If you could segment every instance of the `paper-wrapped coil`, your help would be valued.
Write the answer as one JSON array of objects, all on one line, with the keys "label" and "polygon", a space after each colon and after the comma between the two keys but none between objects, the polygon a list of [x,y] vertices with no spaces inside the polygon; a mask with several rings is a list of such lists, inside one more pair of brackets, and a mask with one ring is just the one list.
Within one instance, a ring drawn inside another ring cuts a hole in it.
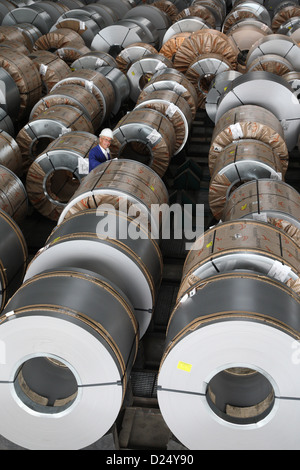
[{"label": "paper-wrapped coil", "polygon": [[116,60],[109,54],[105,52],[95,51],[91,51],[82,55],[73,62],[70,67],[72,70],[86,69],[97,70],[99,67],[106,66],[118,67]]},{"label": "paper-wrapped coil", "polygon": [[38,116],[23,127],[15,137],[21,151],[23,162],[23,169],[26,173],[28,168],[36,157],[42,153],[53,140],[66,133],[72,131],[85,131],[93,134],[94,130],[90,120],[89,121],[83,111],[75,107],[67,105],[57,105],[47,109]]},{"label": "paper-wrapped coil", "polygon": [[150,232],[142,228],[143,235],[134,238],[130,235],[132,231],[140,228],[133,218],[111,208],[103,209],[99,208],[76,213],[54,229],[47,240],[45,245],[31,261],[26,272],[25,281],[48,269],[54,270],[72,265],[82,269],[88,269],[103,276],[118,286],[131,302],[139,327],[139,340],[143,337],[150,323],[162,275],[162,258],[158,244],[151,236]]},{"label": "paper-wrapped coil", "polygon": [[49,51],[37,50],[32,52],[29,56],[35,66],[39,72],[41,77],[43,88],[42,94],[45,95],[49,93],[55,84],[56,84],[70,73],[70,69],[68,65],[61,59],[55,54]]},{"label": "paper-wrapped coil", "polygon": [[84,41],[81,37],[77,32],[70,29],[64,28],[60,28],[57,30],[53,31],[46,34],[37,39],[34,45],[34,50],[49,50],[52,52],[67,46],[73,43],[78,43],[83,46],[85,45]]},{"label": "paper-wrapped coil", "polygon": [[152,5],[153,6],[161,10],[167,14],[167,15],[171,20],[171,22],[174,22],[177,15],[179,11],[177,6],[172,2],[168,0],[156,0],[158,1],[154,1]]},{"label": "paper-wrapped coil", "polygon": [[192,246],[185,260],[182,275],[182,279],[178,293],[177,300],[181,298],[192,285],[200,280],[207,279],[219,273],[238,271],[246,271],[263,274],[284,283],[298,294],[300,293],[300,261],[298,245],[291,237],[280,229],[267,223],[256,220],[236,220],[220,223],[206,231],[202,236],[198,237]]},{"label": "paper-wrapped coil", "polygon": [[277,11],[273,16],[271,26],[274,33],[276,33],[280,26],[285,23],[285,22],[291,18],[295,17],[300,16],[300,6],[298,5],[287,5]]},{"label": "paper-wrapped coil", "polygon": [[125,47],[117,56],[115,60],[118,68],[124,73],[126,74],[128,69],[131,65],[135,61],[140,59],[145,56],[152,54],[159,54],[155,47],[150,44],[142,43],[134,43]]},{"label": "paper-wrapped coil", "polygon": [[299,219],[300,207],[300,195],[296,189],[284,182],[279,180],[265,179],[259,179],[245,183],[233,191],[226,202],[222,216],[222,220],[226,221],[245,218],[264,221],[276,226],[286,232],[300,246],[300,223]]},{"label": "paper-wrapped coil", "polygon": [[88,155],[90,150],[98,143],[98,139],[95,135],[85,132],[75,131],[77,132],[70,132],[56,139],[48,145],[46,151],[38,156],[30,166],[26,178],[26,189],[30,202],[36,210],[46,217],[52,220],[57,220],[63,209],[78,188],[82,179],[88,174]]},{"label": "paper-wrapped coil", "polygon": [[252,139],[260,141],[270,146],[275,153],[279,156],[281,162],[283,175],[285,174],[288,164],[289,155],[282,127],[279,121],[274,114],[260,106],[252,105],[243,105],[234,108],[225,113],[217,122],[214,128],[209,153],[209,164],[210,172],[212,172],[216,160],[224,148],[236,140]]},{"label": "paper-wrapped coil", "polygon": [[0,129],[0,165],[4,166],[10,170],[18,176],[22,176],[22,157],[20,149],[17,143],[14,138],[9,135],[6,131]]},{"label": "paper-wrapped coil", "polygon": [[93,272],[77,269],[65,268],[52,272],[46,272],[26,281],[10,300],[0,320],[3,341],[8,354],[5,363],[0,365],[1,387],[1,399],[5,405],[1,419],[3,427],[0,431],[7,439],[25,448],[46,450],[81,449],[100,439],[112,426],[121,408],[138,345],[138,326],[130,303],[123,292],[114,284]]},{"label": "paper-wrapped coil", "polygon": [[178,13],[177,17],[175,18],[175,22],[179,21],[180,19],[185,18],[190,16],[194,16],[202,18],[209,26],[211,29],[215,29],[216,25],[215,17],[214,16],[210,10],[205,6],[200,4],[194,4],[196,5],[192,5],[188,8],[184,9]]},{"label": "paper-wrapped coil", "polygon": [[161,54],[162,54],[173,62],[176,53],[178,49],[184,40],[192,34],[192,33],[188,31],[184,31],[184,32],[177,33],[175,34],[166,41],[162,46],[159,52]]},{"label": "paper-wrapped coil", "polygon": [[23,221],[26,216],[28,212],[28,198],[27,193],[23,184],[20,178],[12,171],[8,168],[0,164],[0,175],[1,179],[0,194],[0,209],[8,214],[18,224]]},{"label": "paper-wrapped coil", "polygon": [[[171,315],[167,331],[166,346],[160,366],[157,387],[159,407],[168,426],[179,441],[189,449],[196,450],[235,450],[298,449],[299,415],[298,397],[300,392],[300,384],[298,379],[300,327],[299,323],[300,305],[299,296],[282,283],[261,275],[245,272],[216,275],[208,280],[200,281],[188,291],[186,301],[177,303]],[[223,378],[223,386],[215,383]],[[219,403],[226,402],[224,407]]]},{"label": "paper-wrapped coil", "polygon": [[281,76],[288,73],[293,71],[293,67],[291,63],[286,59],[275,54],[266,54],[266,55],[259,57],[252,61],[250,65],[247,68],[247,72],[254,71],[266,71]]}]

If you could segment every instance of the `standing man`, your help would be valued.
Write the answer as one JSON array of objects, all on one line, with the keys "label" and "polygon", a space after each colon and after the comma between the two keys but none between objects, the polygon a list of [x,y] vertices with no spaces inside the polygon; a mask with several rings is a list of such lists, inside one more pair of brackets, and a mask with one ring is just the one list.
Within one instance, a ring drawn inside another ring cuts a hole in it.
[{"label": "standing man", "polygon": [[111,158],[110,156],[109,147],[113,138],[113,134],[112,129],[106,128],[101,131],[99,138],[99,144],[91,149],[89,153],[89,171],[93,170],[95,167]]}]

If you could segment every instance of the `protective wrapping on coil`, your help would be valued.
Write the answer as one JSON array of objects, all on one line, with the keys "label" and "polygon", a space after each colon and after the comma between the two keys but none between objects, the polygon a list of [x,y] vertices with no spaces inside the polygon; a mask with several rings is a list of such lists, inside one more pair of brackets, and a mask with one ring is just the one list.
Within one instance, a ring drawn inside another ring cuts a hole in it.
[{"label": "protective wrapping on coil", "polygon": [[211,29],[215,29],[216,25],[215,17],[214,16],[211,11],[210,11],[203,5],[199,4],[195,4],[185,9],[178,13],[177,17],[175,18],[175,22],[181,20],[179,19],[185,18],[190,16],[194,16],[202,18],[209,26]]},{"label": "protective wrapping on coil", "polygon": [[177,6],[172,2],[168,0],[156,0],[158,1],[154,1],[152,5],[157,8],[165,12],[172,22],[174,22],[176,17],[177,16],[179,11]]},{"label": "protective wrapping on coil", "polygon": [[148,55],[153,54],[159,54],[156,48],[150,44],[144,43],[132,43],[124,48],[116,57],[116,62],[118,67],[122,72],[126,74],[128,70],[132,63],[141,58]]},{"label": "protective wrapping on coil", "polygon": [[173,62],[176,53],[178,49],[184,40],[192,34],[192,33],[188,31],[184,31],[184,32],[177,33],[175,34],[164,43],[160,49],[159,53],[162,54]]},{"label": "protective wrapping on coil", "polygon": [[288,73],[293,71],[293,67],[291,63],[283,57],[275,54],[266,54],[253,60],[249,66],[247,67],[247,71],[264,71],[272,73],[281,76]]},{"label": "protective wrapping on coil", "polygon": [[28,55],[36,67],[40,74],[43,86],[43,95],[49,93],[53,87],[55,85],[61,80],[69,75],[70,69],[68,65],[61,59],[55,54],[49,51],[39,50],[35,51]]},{"label": "protective wrapping on coil", "polygon": [[0,165],[4,166],[10,170],[18,176],[22,176],[22,157],[20,149],[17,143],[14,138],[9,135],[5,130],[0,129]]},{"label": "protective wrapping on coil", "polygon": [[24,220],[27,215],[28,211],[28,198],[27,193],[23,184],[20,178],[12,171],[8,168],[0,164],[0,175],[1,179],[0,194],[0,208],[4,211],[18,224]]},{"label": "protective wrapping on coil", "polygon": [[78,33],[72,30],[65,28],[58,28],[60,29],[45,34],[36,40],[33,50],[49,50],[51,51],[60,49],[73,44],[73,43],[80,44],[85,47],[84,41]]},{"label": "protective wrapping on coil", "polygon": [[284,6],[283,4],[283,8],[279,9],[274,15],[272,19],[271,27],[274,33],[278,32],[279,27],[291,18],[294,17],[300,16],[300,7],[297,5],[290,5]]}]

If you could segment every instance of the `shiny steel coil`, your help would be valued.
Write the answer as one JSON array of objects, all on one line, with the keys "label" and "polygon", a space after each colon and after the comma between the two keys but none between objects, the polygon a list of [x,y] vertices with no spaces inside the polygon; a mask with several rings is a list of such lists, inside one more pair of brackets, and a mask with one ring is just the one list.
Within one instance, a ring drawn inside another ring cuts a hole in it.
[{"label": "shiny steel coil", "polygon": [[14,124],[12,120],[5,110],[4,109],[0,107],[0,129],[5,131],[14,138],[15,134]]},{"label": "shiny steel coil", "polygon": [[[299,396],[300,385],[297,378],[298,363],[295,352],[300,337],[299,330],[300,299],[293,291],[282,283],[265,276],[242,271],[217,275],[194,284],[186,294],[186,301],[178,302],[171,315],[167,330],[166,345],[159,369],[157,388],[159,406],[165,421],[178,440],[189,449],[195,450],[278,449],[298,449],[299,411],[293,398]],[[227,374],[226,386],[217,384]],[[228,405],[224,408],[219,404],[225,401]]]},{"label": "shiny steel coil", "polygon": [[264,178],[277,179],[282,179],[282,167],[278,155],[274,152],[270,146],[262,142],[252,139],[246,140],[236,141],[224,148],[217,158],[213,170],[209,186],[209,205],[212,212],[217,220],[221,218],[225,204],[230,194],[235,188],[248,181]]},{"label": "shiny steel coil", "polygon": [[253,45],[248,52],[246,62],[248,68],[257,57],[260,57],[269,54],[276,54],[284,58],[290,62],[292,66],[294,71],[300,71],[300,49],[293,39],[289,37],[282,35],[276,34],[272,34],[260,39],[255,43]]},{"label": "shiny steel coil", "polygon": [[298,5],[286,5],[285,7],[283,2],[283,8],[279,8],[277,12],[276,11],[272,19],[272,23],[271,25],[273,32],[277,32],[280,26],[281,26],[287,21],[291,18],[294,17],[300,16],[300,6]]},{"label": "shiny steel coil", "polygon": [[32,108],[29,119],[31,121],[40,115],[45,110],[57,105],[68,105],[76,107],[84,112],[88,120],[90,120],[95,132],[98,130],[103,119],[101,112],[100,105],[95,95],[82,85],[78,83],[76,84],[65,82],[56,87],[56,86],[45,96],[40,99]]},{"label": "shiny steel coil", "polygon": [[39,73],[33,65],[31,59],[27,56],[19,52],[2,48],[0,56],[0,67],[4,68],[10,75],[14,81],[19,91],[20,105],[17,117],[19,119],[27,117],[32,107],[40,98],[42,94],[42,81]]},{"label": "shiny steel coil", "polygon": [[88,174],[88,156],[89,152],[98,142],[98,138],[94,135],[87,132],[73,131],[59,137],[49,144],[44,153],[42,153],[33,161],[28,170],[26,178],[26,189],[28,197],[33,207],[44,216],[52,220],[57,221],[63,209],[78,188],[82,179]]},{"label": "shiny steel coil", "polygon": [[37,50],[28,55],[39,72],[41,77],[43,87],[42,96],[47,95],[56,84],[64,78],[68,76],[70,72],[69,66],[61,59],[55,54],[49,51]]},{"label": "shiny steel coil", "polygon": [[184,98],[188,103],[192,112],[193,120],[195,117],[197,106],[197,94],[195,88],[185,76],[184,74],[180,72],[173,68],[163,68],[165,69],[158,70],[144,87],[139,96],[141,99],[145,95],[151,93],[156,90],[169,90],[174,91],[180,96]]},{"label": "shiny steel coil", "polygon": [[134,109],[147,108],[155,109],[166,116],[171,122],[175,131],[176,139],[174,151],[174,156],[182,150],[186,143],[192,123],[192,112],[186,100],[173,91],[169,90],[158,90],[138,99]]},{"label": "shiny steel coil", "polygon": [[160,235],[161,229],[161,217],[158,221],[151,211],[151,205],[159,205],[163,206],[168,203],[168,192],[161,178],[149,167],[139,162],[131,160],[111,160],[94,168],[84,179],[64,209],[58,221],[58,225],[76,213],[84,211],[88,209],[93,209],[106,204],[110,204],[114,206],[116,210],[135,215],[138,210],[141,214],[141,221],[150,231],[155,239]]},{"label": "shiny steel coil", "polygon": [[119,18],[123,18],[133,7],[134,4],[131,1],[127,0],[122,0],[121,2],[118,0],[101,0],[101,5],[104,5],[112,9]]},{"label": "shiny steel coil", "polygon": [[113,88],[114,92],[114,101],[113,106],[111,111],[112,115],[116,115],[119,111],[123,104],[127,102],[129,98],[130,94],[130,85],[126,75],[117,67],[113,66],[102,66],[97,68],[97,72],[103,75],[110,83]]},{"label": "shiny steel coil", "polygon": [[[91,209],[75,214],[54,229],[47,240],[45,247],[40,250],[29,264],[26,274],[25,281],[47,270],[61,269],[65,266],[72,266],[82,269],[88,269],[104,277],[119,287],[126,295],[133,307],[134,314],[139,326],[139,340],[143,337],[150,323],[162,274],[162,256],[158,244],[151,236],[150,232],[142,228],[143,235],[135,239],[130,238],[130,230],[137,229],[138,225],[133,218],[112,209],[102,210],[101,208]],[[102,229],[109,219],[111,225],[108,233]]]},{"label": "shiny steel coil", "polygon": [[[10,298],[20,286],[23,280],[27,265],[28,255],[27,245],[24,236],[17,223],[2,207],[3,197],[1,187],[1,197],[0,220],[1,234],[0,257],[0,283],[1,287],[0,294],[0,310],[1,312]],[[2,169],[0,165],[0,173]]]},{"label": "shiny steel coil", "polygon": [[[19,89],[14,79],[9,72],[5,70],[2,66],[0,69],[0,100],[1,106],[6,112],[13,121],[17,119],[20,109],[20,102],[21,102]],[[0,56],[1,54],[1,48],[0,50]]]},{"label": "shiny steel coil", "polygon": [[17,134],[16,139],[22,154],[24,172],[26,172],[34,159],[44,151],[51,142],[60,136],[71,131],[85,131],[93,134],[94,130],[90,120],[89,121],[83,111],[75,107],[67,105],[57,105],[47,109],[34,119],[26,124]]},{"label": "shiny steel coil", "polygon": [[286,59],[278,55],[274,54],[266,54],[266,55],[259,57],[252,61],[248,68],[247,67],[247,72],[256,71],[265,71],[281,76],[289,72],[293,72],[294,68],[290,62]]},{"label": "shiny steel coil", "polygon": [[296,145],[300,129],[300,105],[293,93],[293,90],[284,78],[266,71],[257,71],[255,72],[249,72],[231,82],[219,103],[216,118],[216,122],[229,110],[237,106],[244,105],[257,105],[274,114],[280,122],[284,133],[284,137],[288,150],[292,150]]},{"label": "shiny steel coil", "polygon": [[[22,32],[25,42],[25,43],[29,51],[32,52],[34,45],[38,38],[42,37],[42,33],[38,30],[38,28],[31,24],[27,23],[19,23],[15,26]],[[11,25],[10,28],[12,27]]]},{"label": "shiny steel coil", "polygon": [[126,47],[117,55],[116,60],[116,65],[122,72],[126,74],[131,64],[137,60],[140,60],[142,57],[154,54],[159,54],[155,47],[150,44],[142,43],[135,43]]},{"label": "shiny steel coil", "polygon": [[225,59],[222,55],[218,54],[208,53],[210,54],[203,54],[193,61],[188,68],[185,74],[186,76],[194,86],[197,92],[198,100],[198,108],[204,109],[206,104],[206,98],[211,84],[214,80],[216,75],[219,73],[231,70],[231,66],[230,62]]},{"label": "shiny steel coil", "polygon": [[287,168],[289,155],[281,124],[276,117],[269,111],[259,106],[251,105],[246,105],[234,108],[225,113],[216,124],[213,131],[209,153],[209,165],[210,173],[212,173],[220,154],[227,146],[235,141],[239,143],[246,139],[254,139],[270,146],[274,153],[278,155],[281,163],[283,176],[284,176]]},{"label": "shiny steel coil", "polygon": [[17,143],[14,138],[5,131],[0,128],[0,165],[4,166],[10,170],[18,176],[22,176],[22,157],[21,152]]},{"label": "shiny steel coil", "polygon": [[222,216],[222,220],[226,221],[238,219],[249,219],[260,220],[276,226],[288,234],[300,246],[300,222],[299,218],[300,208],[300,194],[291,186],[281,180],[261,179],[245,183],[233,191],[229,196],[226,202]]},{"label": "shiny steel coil", "polygon": [[186,32],[193,33],[202,30],[210,29],[212,27],[205,20],[201,18],[196,16],[191,17],[183,18],[177,21],[170,26],[164,35],[162,41],[162,47],[171,39],[176,35],[180,33]]},{"label": "shiny steel coil", "polygon": [[237,62],[238,50],[234,43],[223,33],[219,31],[211,29],[203,29],[192,34],[187,38],[183,42],[176,53],[174,59],[174,67],[182,72],[186,72],[190,64],[201,54],[214,53],[222,55],[232,66],[235,70]]},{"label": "shiny steel coil", "polygon": [[[90,47],[95,35],[97,34],[100,29],[99,25],[92,19],[85,15],[81,18],[69,15],[70,16],[64,16],[68,14],[64,14],[59,19],[52,27],[49,31],[54,31],[61,28],[66,29],[70,29],[76,31],[83,39],[86,46]],[[72,13],[72,10],[69,12]]]},{"label": "shiny steel coil", "polygon": [[1,0],[0,7],[0,20],[1,24],[4,17],[8,12],[13,10],[15,9],[15,5],[9,1],[7,0]]},{"label": "shiny steel coil", "polygon": [[27,193],[23,184],[19,177],[12,171],[6,167],[1,164],[0,169],[1,184],[0,189],[0,209],[4,211],[18,224],[23,221],[27,214],[28,210],[28,200]]},{"label": "shiny steel coil", "polygon": [[86,18],[94,20],[92,21],[97,24],[99,30],[103,28],[107,25],[105,20],[101,14],[95,10],[92,6],[88,9],[86,4],[85,6],[77,9],[73,9],[63,13],[58,19],[58,21],[65,18],[75,18],[80,19],[84,22]]},{"label": "shiny steel coil", "polygon": [[238,271],[246,271],[261,274],[284,283],[299,295],[300,289],[300,262],[298,245],[285,233],[280,229],[267,223],[255,220],[234,220],[218,224],[206,231],[194,243],[185,260],[180,287],[177,298],[178,301],[193,284],[200,280],[207,279],[219,273]]},{"label": "shiny steel coil", "polygon": [[162,54],[151,54],[141,58],[130,65],[126,74],[130,85],[130,97],[134,103],[136,102],[140,93],[145,85],[151,78],[155,73],[158,70],[165,68],[171,68],[173,63]]},{"label": "shiny steel coil", "polygon": [[161,177],[165,174],[170,161],[174,154],[176,141],[175,129],[169,119],[157,110],[148,108],[146,109],[135,109],[123,117],[117,124],[113,130],[113,140],[110,147],[112,155],[118,158],[127,158],[137,160],[147,165]]},{"label": "shiny steel coil", "polygon": [[224,72],[217,73],[210,85],[206,98],[205,104],[205,108],[208,115],[213,122],[215,122],[217,109],[218,109],[218,104],[223,94],[226,90],[231,81],[235,79],[241,75],[241,73],[233,70],[223,71]]},{"label": "shiny steel coil", "polygon": [[66,6],[61,3],[54,1],[50,1],[40,0],[36,2],[33,2],[33,4],[30,8],[37,6],[41,8],[48,13],[52,20],[53,25],[65,11],[66,13]]},{"label": "shiny steel coil", "polygon": [[97,70],[97,68],[104,66],[108,66],[117,67],[118,65],[115,59],[107,53],[105,52],[94,51],[90,51],[76,59],[71,65],[72,70],[86,69]]},{"label": "shiny steel coil", "polygon": [[173,62],[175,54],[180,46],[184,40],[192,34],[191,32],[181,32],[175,34],[168,39],[162,46],[159,51],[160,54],[162,54]]},{"label": "shiny steel coil", "polygon": [[300,72],[288,72],[287,74],[283,75],[283,78],[287,80],[291,86],[293,90],[297,91],[300,87]]},{"label": "shiny steel coil", "polygon": [[117,22],[118,21],[118,17],[116,13],[107,5],[102,4],[98,3],[90,3],[92,4],[83,5],[85,6],[80,8],[84,8],[84,11],[91,11],[95,13],[99,14],[104,21],[105,23],[105,27],[109,26]]},{"label": "shiny steel coil", "polygon": [[[7,305],[1,318],[1,328],[6,347],[14,351],[0,372],[2,386],[2,400],[7,403],[6,409],[13,418],[13,426],[8,424],[5,411],[0,419],[3,425],[0,432],[8,439],[25,448],[34,449],[81,449],[101,438],[112,426],[122,405],[132,366],[136,356],[138,344],[138,326],[130,303],[123,292],[108,280],[90,271],[68,268],[51,272],[43,273],[25,282]],[[91,410],[91,400],[94,404]]]},{"label": "shiny steel coil", "polygon": [[300,13],[299,16],[290,18],[290,19],[285,22],[280,26],[276,32],[277,34],[281,34],[289,36],[291,36],[293,28],[299,28],[300,26]]},{"label": "shiny steel coil", "polygon": [[292,28],[290,36],[298,45],[299,47],[300,41],[300,26],[297,25]]},{"label": "shiny steel coil", "polygon": [[209,28],[214,29],[216,28],[216,21],[214,16],[210,10],[205,6],[200,4],[195,4],[188,8],[184,9],[178,13],[177,17],[175,18],[175,22],[176,22],[183,18],[187,18],[191,16],[194,17],[198,17],[202,18],[209,27]]},{"label": "shiny steel coil", "polygon": [[102,122],[109,118],[115,103],[115,93],[114,88],[109,80],[96,70],[84,69],[79,69],[69,73],[67,77],[61,80],[53,86],[51,93],[58,89],[63,85],[73,84],[81,86],[94,95],[97,100],[99,108],[98,112],[100,113],[100,123],[98,127],[102,124]]},{"label": "shiny steel coil", "polygon": [[266,8],[262,5],[254,1],[245,1],[233,7],[233,8],[227,15],[224,20],[222,27],[222,31],[226,34],[231,27],[244,19],[249,18],[255,19],[260,21],[265,24],[269,27],[271,27],[271,19],[269,13]]},{"label": "shiny steel coil", "polygon": [[15,25],[19,23],[28,23],[33,25],[37,27],[39,31],[43,34],[47,34],[52,26],[53,25],[53,21],[51,17],[47,11],[37,4],[17,8],[11,11],[5,15],[2,21],[2,25]]}]

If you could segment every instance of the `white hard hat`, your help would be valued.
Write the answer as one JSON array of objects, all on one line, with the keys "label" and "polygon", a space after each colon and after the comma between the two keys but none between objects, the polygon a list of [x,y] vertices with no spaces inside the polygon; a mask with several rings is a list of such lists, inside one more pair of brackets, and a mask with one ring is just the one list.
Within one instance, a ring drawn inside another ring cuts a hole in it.
[{"label": "white hard hat", "polygon": [[111,129],[107,128],[106,128],[102,130],[99,136],[100,137],[104,137],[111,138],[112,140],[113,136],[113,133]]}]

